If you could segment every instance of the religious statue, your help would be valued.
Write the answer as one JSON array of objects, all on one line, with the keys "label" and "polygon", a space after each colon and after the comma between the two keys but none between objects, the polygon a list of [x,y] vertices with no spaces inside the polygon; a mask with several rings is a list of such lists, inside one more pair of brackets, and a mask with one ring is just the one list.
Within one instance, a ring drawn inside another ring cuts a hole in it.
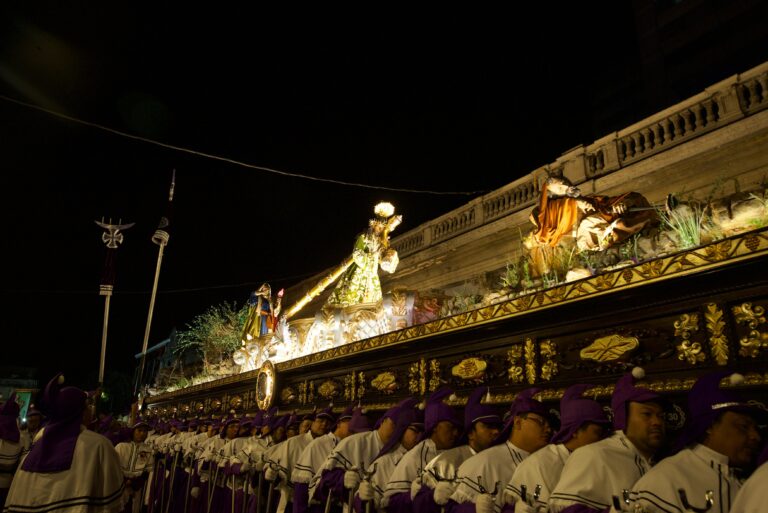
[{"label": "religious statue", "polygon": [[396,270],[399,260],[397,252],[389,246],[389,233],[402,222],[402,215],[394,216],[394,206],[390,203],[383,202],[376,205],[374,209],[375,217],[369,221],[369,226],[367,230],[357,236],[351,258],[336,287],[326,302],[327,306],[342,307],[364,303],[376,303],[382,299],[382,294],[378,271],[379,266],[386,272],[392,273]]},{"label": "religious statue", "polygon": [[248,303],[248,311],[241,338],[244,343],[263,336],[269,333],[274,333],[277,323],[281,307],[281,303],[284,290],[282,289],[278,292],[276,304],[273,305],[272,299],[271,288],[269,284],[263,283],[259,289],[251,293]]},{"label": "religious statue", "polygon": [[564,177],[550,176],[544,184],[539,205],[531,212],[530,219],[535,228],[531,238],[537,243],[555,248],[563,238],[574,233],[577,248],[582,251],[603,251],[623,241],[644,228],[658,223],[657,210],[638,192],[630,192],[614,197],[599,195],[585,196]]}]

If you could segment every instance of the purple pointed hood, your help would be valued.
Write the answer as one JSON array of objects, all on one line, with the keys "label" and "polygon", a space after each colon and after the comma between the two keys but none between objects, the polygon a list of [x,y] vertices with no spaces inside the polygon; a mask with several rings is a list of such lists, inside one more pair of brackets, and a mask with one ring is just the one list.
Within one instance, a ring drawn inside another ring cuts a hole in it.
[{"label": "purple pointed hood", "polygon": [[440,422],[448,421],[455,425],[460,431],[464,428],[454,408],[443,402],[443,400],[454,394],[450,388],[445,387],[432,393],[428,399],[425,409],[424,421],[425,425],[424,437],[429,437]]},{"label": "purple pointed hood", "polygon": [[395,429],[391,437],[384,445],[374,460],[388,453],[399,445],[402,437],[406,430],[413,425],[420,425],[423,421],[423,411],[416,407],[418,402],[413,398],[408,398],[397,404],[398,411],[396,415],[389,417],[395,422]]},{"label": "purple pointed hood", "polygon": [[597,401],[583,397],[583,393],[595,385],[585,384],[576,384],[566,389],[560,403],[560,420],[561,424],[560,429],[552,438],[551,443],[564,443],[570,440],[579,428],[588,422],[609,426],[610,421],[600,405]]},{"label": "purple pointed hood", "polygon": [[[328,420],[332,423],[334,423],[336,419],[333,413],[332,406],[330,406],[316,413],[315,416],[319,418],[324,418]],[[313,419],[314,421],[314,416]]]},{"label": "purple pointed hood", "polygon": [[57,374],[47,385],[41,397],[41,406],[48,418],[42,437],[34,444],[22,466],[23,470],[30,472],[56,472],[70,469],[76,443],[79,436],[87,397],[84,391],[75,387],[63,387],[64,379],[63,374]]},{"label": "purple pointed hood", "polygon": [[263,426],[264,422],[264,416],[265,412],[262,410],[258,410],[255,414],[252,419],[252,427],[260,428]]},{"label": "purple pointed hood", "polygon": [[500,444],[507,441],[511,433],[515,418],[520,415],[527,413],[535,413],[545,418],[549,418],[549,414],[545,406],[539,401],[532,397],[543,390],[541,388],[533,387],[524,390],[518,393],[512,403],[509,410],[509,415],[502,429],[493,444]]},{"label": "purple pointed hood", "polygon": [[20,433],[18,428],[17,419],[19,415],[20,408],[16,401],[16,394],[14,391],[0,409],[0,439],[15,443],[18,443],[20,438]]},{"label": "purple pointed hood", "polygon": [[474,389],[469,396],[464,411],[464,432],[459,440],[458,445],[464,445],[468,443],[468,434],[472,429],[476,422],[483,421],[485,424],[501,426],[503,423],[497,409],[489,405],[480,404],[483,398],[490,390],[485,385]]},{"label": "purple pointed hood", "polygon": [[348,429],[349,429],[350,433],[359,433],[371,431],[372,429],[365,411],[362,407],[354,408],[353,412]]},{"label": "purple pointed hood", "polygon": [[619,379],[614,389],[611,400],[611,408],[613,412],[613,427],[617,430],[626,430],[628,402],[663,402],[662,397],[657,393],[643,387],[639,387],[635,386],[636,381],[643,378],[645,374],[642,368],[635,367],[631,372],[627,373]]},{"label": "purple pointed hood", "polygon": [[680,449],[697,442],[703,437],[706,431],[717,419],[723,412],[730,411],[745,414],[754,418],[759,424],[768,420],[768,414],[763,410],[749,404],[735,391],[720,388],[721,381],[725,378],[730,378],[732,384],[738,384],[743,381],[743,376],[727,371],[716,371],[700,377],[689,391],[687,402],[689,417],[687,422],[675,445]]}]

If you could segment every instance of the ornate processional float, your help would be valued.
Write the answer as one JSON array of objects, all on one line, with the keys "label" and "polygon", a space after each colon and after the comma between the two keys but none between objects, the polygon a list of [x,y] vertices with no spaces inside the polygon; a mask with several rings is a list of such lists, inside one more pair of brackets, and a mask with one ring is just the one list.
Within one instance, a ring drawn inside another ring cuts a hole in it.
[{"label": "ornate processional float", "polygon": [[[274,302],[264,286],[250,306],[239,346],[219,379],[156,390],[147,402],[152,415],[183,417],[248,412],[273,404],[284,410],[311,410],[316,404],[362,402],[370,409],[384,408],[409,395],[425,396],[445,383],[457,389],[459,405],[470,388],[487,384],[491,402],[506,404],[524,387],[541,386],[541,398],[555,400],[572,382],[596,383],[595,396],[607,398],[618,375],[636,365],[646,368],[646,385],[678,398],[670,423],[679,427],[685,418],[684,402],[678,400],[701,373],[720,367],[744,373],[747,390],[763,407],[768,386],[768,327],[764,317],[768,299],[768,194],[768,99],[753,92],[768,76],[768,65],[763,65],[718,84],[681,103],[586,146],[580,146],[518,180],[389,241],[389,233],[401,222],[391,206],[378,206],[366,232],[357,237],[353,253],[335,269],[290,288]],[[281,303],[292,305],[280,316]],[[378,278],[378,267],[391,273]]]}]

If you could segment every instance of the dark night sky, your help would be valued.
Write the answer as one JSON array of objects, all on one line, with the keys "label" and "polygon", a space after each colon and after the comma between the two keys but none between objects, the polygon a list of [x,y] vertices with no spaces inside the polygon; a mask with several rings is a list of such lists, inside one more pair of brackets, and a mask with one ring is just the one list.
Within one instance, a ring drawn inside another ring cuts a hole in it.
[{"label": "dark night sky", "polygon": [[[652,105],[641,93],[654,85],[642,82],[632,2],[536,3],[525,16],[515,11],[463,7],[416,12],[412,7],[363,11],[352,9],[269,12],[216,3],[199,8],[156,2],[119,8],[99,4],[72,8],[70,1],[32,7],[6,2],[0,13],[0,94],[129,133],[204,152],[290,172],[389,187],[443,191],[493,190],[548,162],[575,145],[585,144],[667,105],[668,94]],[[39,365],[42,380],[59,368],[84,378],[97,369],[104,300],[97,295],[104,250],[94,220],[103,216],[136,222],[118,252],[117,282],[110,320],[108,367],[129,370],[141,346],[157,252],[150,239],[163,210],[172,168],[178,170],[172,234],[164,259],[150,345],[224,299],[242,304],[257,285],[269,280],[275,290],[337,263],[348,254],[355,235],[365,226],[374,202],[390,199],[405,217],[399,234],[471,200],[474,196],[399,193],[327,184],[280,176],[149,145],[0,100],[0,131],[3,240],[2,345],[11,351],[1,364]],[[673,93],[683,98],[724,77],[761,62],[753,54],[693,77]],[[592,115],[605,99],[619,97],[623,106],[615,117]],[[613,84],[625,93],[610,96]]]}]

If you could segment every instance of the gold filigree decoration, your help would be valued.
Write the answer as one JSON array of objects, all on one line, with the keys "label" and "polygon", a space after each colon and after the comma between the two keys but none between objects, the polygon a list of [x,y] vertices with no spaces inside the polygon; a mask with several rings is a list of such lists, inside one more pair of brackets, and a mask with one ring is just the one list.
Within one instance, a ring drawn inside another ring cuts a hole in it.
[{"label": "gold filigree decoration", "polygon": [[222,401],[219,399],[213,399],[211,402],[211,410],[214,412],[218,412],[220,409],[222,405]]},{"label": "gold filigree decoration", "polygon": [[307,395],[307,402],[309,403],[313,403],[315,399],[315,392],[314,381],[310,380],[308,384]]},{"label": "gold filigree decoration", "polygon": [[681,343],[675,347],[678,352],[677,356],[679,360],[686,361],[692,365],[705,361],[706,355],[700,343],[695,341],[691,341],[691,334],[699,331],[699,318],[697,313],[690,313],[688,314],[683,314],[674,322],[675,336],[682,339]]},{"label": "gold filigree decoration", "polygon": [[302,405],[307,403],[307,392],[308,384],[306,380],[299,384],[299,401]]},{"label": "gold filigree decoration", "polygon": [[413,363],[409,367],[409,392],[412,394],[418,394],[423,395],[427,392],[426,369],[426,360],[423,358]]},{"label": "gold filigree decoration", "polygon": [[354,371],[344,377],[344,396],[346,400],[351,402],[355,400],[356,384],[356,375]]},{"label": "gold filigree decoration", "polygon": [[710,349],[712,356],[718,365],[722,366],[727,365],[729,356],[729,350],[727,337],[724,334],[725,323],[723,317],[723,312],[716,303],[710,303],[706,305],[705,317],[707,330],[710,334],[709,343],[710,341]]},{"label": "gold filigree decoration", "polygon": [[371,386],[380,392],[388,395],[393,393],[398,390],[397,376],[395,372],[390,371],[386,371],[379,374],[371,380]]},{"label": "gold filigree decoration", "polygon": [[358,377],[357,399],[362,400],[366,390],[365,383],[365,375],[363,372],[359,372]]},{"label": "gold filigree decoration", "polygon": [[557,356],[557,344],[549,340],[540,341],[539,348],[539,352],[542,362],[540,372],[542,381],[550,381],[552,377],[558,374],[558,364],[556,360]]},{"label": "gold filigree decoration", "polygon": [[639,346],[639,340],[635,337],[629,337],[616,334],[612,334],[607,336],[596,339],[591,344],[580,351],[580,356],[582,360],[591,360],[601,362],[611,361],[616,360],[626,353],[635,349]]},{"label": "gold filigree decoration", "polygon": [[761,333],[757,328],[766,322],[764,314],[766,310],[760,306],[753,306],[751,302],[746,302],[741,305],[732,307],[732,311],[735,317],[736,322],[740,324],[746,324],[750,330],[748,334],[740,339],[739,344],[740,344],[739,355],[747,357],[756,358],[760,355],[761,351],[768,349],[768,333]]},{"label": "gold filigree decoration", "polygon": [[407,288],[403,287],[397,287],[392,290],[391,295],[392,311],[392,315],[397,316],[403,316],[407,315]]},{"label": "gold filigree decoration", "polygon": [[436,359],[432,359],[429,363],[430,372],[429,383],[429,391],[433,391],[437,390],[440,386],[441,382],[440,375],[440,362]]},{"label": "gold filigree decoration", "polygon": [[339,395],[339,383],[334,380],[330,379],[325,381],[319,386],[317,391],[320,396],[321,397],[326,400],[330,400]]},{"label": "gold filigree decoration", "polygon": [[709,245],[705,247],[705,255],[712,261],[716,262],[724,260],[729,256],[731,248],[731,240],[726,240]]},{"label": "gold filigree decoration", "polygon": [[296,397],[296,393],[294,389],[290,386],[282,389],[280,395],[281,401],[284,403],[289,403],[293,401]]},{"label": "gold filigree decoration", "polygon": [[522,345],[517,344],[512,346],[507,352],[507,359],[509,363],[508,372],[508,378],[511,383],[523,383],[523,369],[521,364],[522,354]]},{"label": "gold filigree decoration", "polygon": [[524,343],[525,365],[526,377],[529,384],[535,383],[536,379],[536,360],[535,345],[533,339],[529,338],[526,338]]},{"label": "gold filigree decoration", "polygon": [[486,361],[480,358],[474,357],[470,357],[461,361],[451,369],[451,374],[463,380],[482,382],[487,365]]},{"label": "gold filigree decoration", "polygon": [[234,409],[239,409],[243,402],[242,396],[238,395],[234,395],[230,398],[229,402],[229,406]]}]

